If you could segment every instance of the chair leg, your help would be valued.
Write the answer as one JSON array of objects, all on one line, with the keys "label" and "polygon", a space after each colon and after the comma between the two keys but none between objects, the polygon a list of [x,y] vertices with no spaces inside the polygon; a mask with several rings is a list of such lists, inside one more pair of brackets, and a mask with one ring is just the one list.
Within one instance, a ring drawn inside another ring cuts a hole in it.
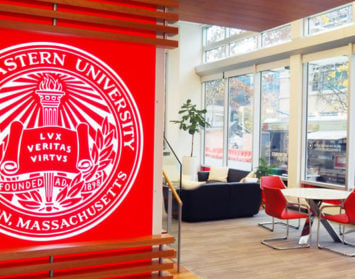
[{"label": "chair leg", "polygon": [[[319,235],[320,229],[320,222],[321,218],[319,215],[318,219],[317,234],[317,248],[326,250],[345,256],[351,257],[355,257],[355,252],[353,253],[348,253],[337,250],[331,248],[326,246],[322,246],[320,243],[320,239]],[[347,234],[351,232],[354,232],[354,230],[350,230],[346,232],[345,231],[345,226],[344,226],[338,225],[342,227],[343,227],[342,234],[341,233],[342,239],[341,237],[342,243],[342,245],[346,245],[348,246],[355,247],[355,244],[347,242],[345,242],[345,234]],[[341,232],[341,229],[340,230]]]},{"label": "chair leg", "polygon": [[[258,226],[262,227],[272,232],[274,231],[274,230],[275,225],[281,225],[285,226],[287,225],[286,223],[281,221],[275,222],[273,216],[272,221],[273,222],[266,222],[258,223]],[[300,227],[300,219],[298,219],[298,224],[297,226],[288,224],[289,227],[298,230]],[[299,206],[298,208],[299,214],[301,210],[301,209]],[[298,197],[298,203],[300,203],[300,199]],[[270,224],[271,226],[271,227],[269,226]],[[263,207],[265,207],[264,205]]]},{"label": "chair leg", "polygon": [[[258,223],[258,226],[262,227],[272,232],[274,231],[275,225],[281,225],[286,226],[287,224],[287,223],[279,221],[275,222],[274,219],[274,217],[272,217],[272,221],[270,222],[266,222]],[[300,219],[298,219],[298,225],[296,226],[289,224],[287,225],[291,228],[298,230],[300,226]],[[269,226],[270,224],[271,226],[271,227]]]},{"label": "chair leg", "polygon": [[[272,216],[272,221],[270,222],[266,222],[258,223],[258,226],[262,227],[272,232],[274,231],[275,223],[274,219]],[[280,224],[282,222],[276,222],[276,224]],[[271,227],[269,226],[267,225],[271,225]]]},{"label": "chair leg", "polygon": [[286,235],[282,237],[272,238],[263,239],[261,242],[263,244],[274,249],[279,250],[297,249],[300,248],[306,248],[310,247],[310,241],[309,239],[309,243],[303,244],[299,244],[295,246],[290,246],[282,247],[271,244],[271,242],[285,240],[287,240],[289,235],[289,228],[290,228],[289,224],[289,220],[287,220],[286,225]]},{"label": "chair leg", "polygon": [[[341,224],[337,225],[339,226],[339,235],[342,236],[345,230],[345,226],[342,226]],[[340,207],[339,214],[342,214],[343,204],[343,200],[342,202],[342,206]],[[342,230],[343,227],[343,232]]]},{"label": "chair leg", "polygon": [[[295,226],[295,228],[299,229],[300,227],[300,217],[298,220],[298,226]],[[298,206],[298,212],[301,213],[301,208],[302,207]],[[299,205],[300,203],[300,198],[297,198],[297,201]]]}]

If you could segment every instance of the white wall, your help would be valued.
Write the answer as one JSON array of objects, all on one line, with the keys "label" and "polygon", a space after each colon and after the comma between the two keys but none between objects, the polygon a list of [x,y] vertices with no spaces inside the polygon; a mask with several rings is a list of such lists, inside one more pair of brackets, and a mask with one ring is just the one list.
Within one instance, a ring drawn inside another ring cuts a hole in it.
[{"label": "white wall", "polygon": [[155,120],[154,143],[154,165],[153,188],[153,221],[152,234],[160,234],[162,231],[162,204],[163,200],[162,193],[162,158],[161,154],[163,153],[163,129],[164,121],[163,123],[164,111],[164,69],[165,65],[164,60],[164,49],[156,49],[156,75],[155,98]]},{"label": "white wall", "polygon": [[[179,119],[178,111],[183,103],[189,98],[196,104],[198,108],[201,108],[201,83],[200,78],[195,72],[194,68],[202,63],[202,26],[197,24],[185,22],[179,22],[179,48],[167,51],[166,82],[166,98],[165,135],[180,159],[184,156],[190,156],[191,137],[187,132],[178,130],[178,125],[169,121]],[[200,135],[195,136],[194,155],[200,158]]]}]

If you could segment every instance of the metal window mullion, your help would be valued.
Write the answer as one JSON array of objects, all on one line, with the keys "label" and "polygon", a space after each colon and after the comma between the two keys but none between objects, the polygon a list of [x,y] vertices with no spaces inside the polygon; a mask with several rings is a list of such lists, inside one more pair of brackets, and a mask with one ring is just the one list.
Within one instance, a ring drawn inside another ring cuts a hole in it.
[{"label": "metal window mullion", "polygon": [[206,28],[203,28],[202,31],[202,43],[201,52],[202,58],[201,56],[202,62],[202,63],[206,63],[207,60],[205,48],[207,39],[206,38]]},{"label": "metal window mullion", "polygon": [[224,93],[224,111],[223,140],[223,166],[228,166],[228,150],[229,134],[228,130],[230,117],[229,119],[229,115],[229,89],[229,78],[227,78],[223,77],[224,87],[225,88]]},{"label": "metal window mullion", "polygon": [[[203,158],[202,162],[205,167],[206,163],[206,157],[205,153],[206,147],[206,139],[205,141],[206,135],[206,128],[205,128],[202,136],[201,139],[202,142],[201,147],[202,150],[200,151],[203,156]],[[201,84],[203,84],[202,87],[202,107],[205,109],[207,109],[206,102],[206,81]]]},{"label": "metal window mullion", "polygon": [[348,74],[349,78],[348,97],[348,105],[347,134],[346,157],[346,166],[347,164],[346,173],[346,190],[351,190],[354,188],[355,178],[355,135],[355,95],[354,97],[355,91],[355,75],[352,73],[355,73],[355,54],[352,53],[352,44],[350,44],[351,52],[349,56],[349,70]]},{"label": "metal window mullion", "polygon": [[261,76],[262,72],[257,72],[255,73],[254,74],[254,94],[253,115],[254,119],[253,132],[252,153],[252,169],[255,169],[259,164],[260,151],[260,147],[261,119]]},{"label": "metal window mullion", "polygon": [[303,110],[302,117],[302,129],[301,134],[303,135],[302,138],[301,149],[302,153],[301,158],[301,167],[300,169],[301,173],[300,175],[301,181],[306,180],[306,169],[308,154],[306,151],[307,145],[308,127],[307,129],[308,123],[308,93],[309,95],[308,88],[308,78],[309,80],[308,71],[309,73],[308,64],[309,62],[302,64],[303,74],[303,80],[302,105],[302,112]]},{"label": "metal window mullion", "polygon": [[265,32],[260,32],[259,34],[258,32],[257,39],[257,49],[261,49],[263,47],[262,44],[262,37]]},{"label": "metal window mullion", "polygon": [[[200,154],[202,154],[202,163],[204,167],[206,164],[206,156],[205,152],[206,148],[206,140],[205,142],[206,134],[206,129],[203,130],[203,135],[201,138],[201,149],[202,149]],[[203,83],[202,81],[202,107],[205,109],[207,109],[206,104],[206,82],[208,81],[204,81]]]},{"label": "metal window mullion", "polygon": [[309,27],[309,23],[310,17],[306,17],[308,18],[304,18],[303,21],[303,26],[302,30],[303,28],[302,32],[303,30],[303,36],[306,37],[310,36]]}]

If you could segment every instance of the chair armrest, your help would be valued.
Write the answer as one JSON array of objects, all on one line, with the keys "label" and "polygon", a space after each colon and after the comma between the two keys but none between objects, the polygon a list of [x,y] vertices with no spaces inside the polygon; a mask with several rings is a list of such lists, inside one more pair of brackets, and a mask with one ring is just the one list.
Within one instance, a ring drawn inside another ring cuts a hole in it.
[{"label": "chair armrest", "polygon": [[329,208],[340,208],[341,211],[343,208],[343,204],[339,204],[341,205],[324,205],[320,207],[320,214],[322,213],[324,209]]},{"label": "chair armrest", "polygon": [[310,211],[310,209],[309,205],[301,203],[293,202],[287,202],[286,207],[295,206],[299,208],[304,209],[308,212]]},{"label": "chair armrest", "polygon": [[324,205],[320,207],[320,211],[321,210],[325,208],[340,208],[338,207],[343,208],[343,205],[341,204],[337,205]]}]

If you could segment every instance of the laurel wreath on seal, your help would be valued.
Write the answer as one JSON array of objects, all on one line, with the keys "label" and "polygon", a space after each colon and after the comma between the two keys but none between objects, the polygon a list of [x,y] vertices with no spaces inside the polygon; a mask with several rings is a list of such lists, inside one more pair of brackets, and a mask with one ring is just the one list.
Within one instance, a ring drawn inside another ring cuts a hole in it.
[{"label": "laurel wreath on seal", "polygon": [[[7,136],[4,140],[4,141],[0,146],[0,162],[2,162],[3,158],[3,157],[5,154],[5,147],[7,144]],[[13,196],[13,194],[2,193],[1,196],[9,200],[11,200]],[[0,172],[0,181],[10,181],[10,183],[13,179],[3,176]]]},{"label": "laurel wreath on seal", "polygon": [[[90,181],[97,174],[103,172],[108,165],[112,163],[115,153],[113,150],[113,146],[112,141],[114,137],[114,131],[109,122],[107,117],[102,122],[101,129],[97,129],[95,133],[95,141],[91,150],[91,157],[93,165],[88,171],[80,173],[73,179],[69,185],[64,187],[57,196],[56,199],[57,204],[64,208],[72,206],[83,200],[82,191],[86,181]],[[44,210],[43,206],[44,202],[41,196],[37,190],[26,192],[27,193],[17,193],[19,203],[25,208],[29,209]],[[51,205],[44,208],[48,211],[52,210]]]}]

